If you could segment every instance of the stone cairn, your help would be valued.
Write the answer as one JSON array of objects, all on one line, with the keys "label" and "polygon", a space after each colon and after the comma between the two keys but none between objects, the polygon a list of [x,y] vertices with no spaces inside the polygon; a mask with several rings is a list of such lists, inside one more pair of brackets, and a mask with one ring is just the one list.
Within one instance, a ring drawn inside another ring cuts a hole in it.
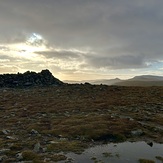
[{"label": "stone cairn", "polygon": [[23,73],[11,74],[1,74],[0,77],[0,87],[7,87],[11,88],[22,87],[22,88],[26,87],[43,86],[52,86],[50,85],[56,86],[63,85],[64,83],[58,79],[54,77],[50,71],[46,69],[47,70],[43,70],[39,73],[33,72],[28,71],[22,74]]}]

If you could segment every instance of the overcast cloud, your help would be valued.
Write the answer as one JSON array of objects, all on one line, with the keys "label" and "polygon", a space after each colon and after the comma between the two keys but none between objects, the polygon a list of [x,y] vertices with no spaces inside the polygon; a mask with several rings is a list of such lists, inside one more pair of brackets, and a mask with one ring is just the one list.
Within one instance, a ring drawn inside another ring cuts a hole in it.
[{"label": "overcast cloud", "polygon": [[[76,0],[0,0],[0,65],[3,69],[0,68],[0,73],[7,72],[11,66],[11,71],[23,71],[32,69],[33,70],[39,71],[43,68],[49,68],[53,73],[66,80],[65,77],[73,79],[73,74],[87,73],[91,74],[97,72],[97,75],[101,74],[105,75],[111,72],[119,75],[124,68],[123,74],[132,75],[147,73],[160,75],[163,67],[163,9],[163,0]],[[20,49],[14,47],[14,45],[23,44],[34,47],[43,47],[41,50],[35,49],[32,52],[28,49],[22,46]],[[14,62],[7,63],[9,57],[15,57],[20,59],[16,67]],[[158,70],[155,69],[157,63],[159,63]],[[64,72],[70,75],[69,76],[65,76]],[[31,55],[31,57],[23,56],[24,55]],[[16,51],[18,51],[18,56],[16,56]],[[36,34],[36,38],[34,38],[34,34]],[[22,56],[21,52],[25,52]]]}]

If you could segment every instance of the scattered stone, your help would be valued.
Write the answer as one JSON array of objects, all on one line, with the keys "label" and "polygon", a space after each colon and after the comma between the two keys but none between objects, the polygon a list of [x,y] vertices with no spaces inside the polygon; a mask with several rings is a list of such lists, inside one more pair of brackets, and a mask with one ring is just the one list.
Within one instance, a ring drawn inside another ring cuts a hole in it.
[{"label": "scattered stone", "polygon": [[59,138],[63,138],[63,135],[58,135]]},{"label": "scattered stone", "polygon": [[10,130],[3,129],[2,132],[3,134],[8,135],[10,132]]},{"label": "scattered stone", "polygon": [[43,117],[46,117],[48,115],[46,114],[42,114]]},{"label": "scattered stone", "polygon": [[43,148],[42,147],[42,151],[43,153],[47,152],[47,147]]},{"label": "scattered stone", "polygon": [[61,138],[58,140],[63,141],[67,141],[69,139],[65,138]]},{"label": "scattered stone", "polygon": [[34,129],[32,129],[31,132],[31,134],[36,135],[40,133]]},{"label": "scattered stone", "polygon": [[139,136],[143,135],[143,131],[140,129],[132,131],[131,130],[131,135],[134,136]]},{"label": "scattered stone", "polygon": [[12,136],[8,136],[5,138],[13,140],[17,140],[18,139]]},{"label": "scattered stone", "polygon": [[153,146],[153,142],[147,142],[147,143],[151,148]]},{"label": "scattered stone", "polygon": [[44,162],[48,162],[52,159],[49,158],[46,158],[45,157]]},{"label": "scattered stone", "polygon": [[17,153],[16,156],[17,160],[20,160],[18,161],[23,160],[23,158],[22,153]]},{"label": "scattered stone", "polygon": [[23,108],[24,111],[27,111],[27,108]]},{"label": "scattered stone", "polygon": [[65,113],[64,116],[69,117],[70,117],[70,115]]},{"label": "scattered stone", "polygon": [[129,116],[125,116],[121,115],[122,116],[118,116],[123,119],[127,119],[131,121],[134,121],[134,119]]},{"label": "scattered stone", "polygon": [[7,159],[7,156],[5,155],[1,156],[0,157],[0,162],[2,162]]},{"label": "scattered stone", "polygon": [[2,154],[8,151],[10,151],[10,149],[1,149],[0,152],[0,154]]},{"label": "scattered stone", "polygon": [[[74,159],[72,158],[67,158],[66,162],[64,163],[73,163],[74,161]],[[95,160],[96,160],[96,159],[95,158]]]},{"label": "scattered stone", "polygon": [[60,142],[55,141],[51,141],[48,143],[53,144],[58,144]]},{"label": "scattered stone", "polygon": [[38,142],[39,143],[35,144],[33,151],[37,153],[40,151],[41,147],[40,143]]}]

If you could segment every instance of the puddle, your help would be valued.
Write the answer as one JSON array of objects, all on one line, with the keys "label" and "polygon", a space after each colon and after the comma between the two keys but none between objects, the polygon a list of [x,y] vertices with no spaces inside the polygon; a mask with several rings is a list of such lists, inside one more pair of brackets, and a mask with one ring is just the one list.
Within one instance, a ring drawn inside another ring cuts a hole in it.
[{"label": "puddle", "polygon": [[159,156],[163,157],[163,144],[161,144],[153,143],[153,147],[149,146],[146,142],[123,142],[125,143],[120,143],[116,144],[112,143],[104,145],[98,145],[94,147],[92,147],[86,150],[82,154],[78,155],[79,154],[70,153],[66,154],[67,158],[72,158],[74,160],[70,162],[79,163],[92,163],[96,162],[101,163],[138,163],[138,160],[141,158],[149,159],[153,160],[157,163],[162,163],[162,162],[156,159],[155,156]]}]

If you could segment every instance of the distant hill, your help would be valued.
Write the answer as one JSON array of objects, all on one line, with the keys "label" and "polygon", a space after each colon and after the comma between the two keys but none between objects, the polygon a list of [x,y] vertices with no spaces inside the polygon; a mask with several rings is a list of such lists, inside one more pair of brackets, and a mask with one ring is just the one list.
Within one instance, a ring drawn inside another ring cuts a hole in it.
[{"label": "distant hill", "polygon": [[122,81],[124,81],[118,78],[114,78],[116,79],[106,79],[92,80],[87,80],[77,81],[73,81],[65,80],[64,82],[72,84],[80,83],[78,84],[83,83],[81,84],[88,83],[98,85],[102,84],[107,85],[115,85],[113,84],[118,83]]},{"label": "distant hill", "polygon": [[94,80],[86,81],[92,84],[100,84],[111,85],[115,85],[113,84],[118,83],[124,81],[118,78],[114,78],[116,79],[104,79],[98,80]]},{"label": "distant hill", "polygon": [[62,82],[70,84],[78,84],[85,83],[85,81],[81,81],[69,80],[65,80]]},{"label": "distant hill", "polygon": [[0,77],[0,87],[8,87],[12,88],[19,87],[26,87],[41,86],[58,85],[62,85],[63,83],[63,82],[53,76],[51,72],[48,70],[43,70],[39,73],[33,72],[28,71],[22,74],[23,73],[11,74],[1,74]]},{"label": "distant hill", "polygon": [[147,75],[143,75],[141,76],[135,76],[135,77],[128,80],[132,81],[163,81],[163,76],[159,76]]},{"label": "distant hill", "polygon": [[93,80],[77,81],[66,81],[64,82],[71,83],[83,83],[87,82],[91,84],[97,84],[97,85],[101,84],[110,85],[127,86],[163,86],[163,76],[159,76],[147,75],[143,75],[141,76],[136,76],[130,79],[126,80],[122,80],[118,78],[113,79],[109,79]]},{"label": "distant hill", "polygon": [[141,75],[143,76],[136,76],[130,79],[123,81],[119,83],[115,83],[116,85],[125,86],[163,86],[163,77],[161,76],[145,75]]},{"label": "distant hill", "polygon": [[127,80],[119,83],[115,83],[115,85],[122,86],[144,86],[142,87],[147,86],[163,86],[163,81],[135,81]]}]

